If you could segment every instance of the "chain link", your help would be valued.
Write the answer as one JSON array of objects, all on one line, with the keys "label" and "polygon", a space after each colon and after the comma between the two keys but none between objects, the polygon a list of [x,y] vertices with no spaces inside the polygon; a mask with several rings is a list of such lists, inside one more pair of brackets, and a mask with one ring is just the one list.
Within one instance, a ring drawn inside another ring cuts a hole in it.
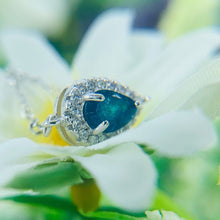
[{"label": "chain link", "polygon": [[21,85],[26,81],[33,83],[38,85],[45,90],[50,91],[48,92],[52,93],[52,90],[50,86],[46,84],[42,81],[37,78],[31,76],[22,71],[12,69],[8,69],[7,68],[6,73],[8,79],[9,85],[15,89],[17,95],[21,105],[22,110],[21,113],[22,117],[23,117],[29,121],[29,128],[32,133],[36,135],[40,135],[43,134],[46,138],[50,134],[52,127],[57,125],[61,122],[61,118],[56,115],[49,115],[45,121],[41,123],[39,123],[39,119],[35,117],[35,116],[32,110],[28,101],[25,96],[22,92]]}]

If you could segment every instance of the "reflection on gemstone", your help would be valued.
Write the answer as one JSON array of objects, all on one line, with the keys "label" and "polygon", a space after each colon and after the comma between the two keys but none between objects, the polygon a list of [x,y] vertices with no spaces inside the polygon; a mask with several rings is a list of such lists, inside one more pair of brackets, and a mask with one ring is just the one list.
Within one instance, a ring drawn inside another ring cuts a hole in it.
[{"label": "reflection on gemstone", "polygon": [[116,92],[108,90],[100,90],[96,92],[96,93],[104,95],[105,99],[103,102],[87,101],[85,103],[83,107],[83,112],[84,118],[89,126],[93,129],[97,128],[102,122],[106,120],[109,122],[109,127],[102,133],[107,133],[116,131],[122,128],[128,124],[135,117],[137,110],[136,106],[135,105],[135,101],[128,97]]}]

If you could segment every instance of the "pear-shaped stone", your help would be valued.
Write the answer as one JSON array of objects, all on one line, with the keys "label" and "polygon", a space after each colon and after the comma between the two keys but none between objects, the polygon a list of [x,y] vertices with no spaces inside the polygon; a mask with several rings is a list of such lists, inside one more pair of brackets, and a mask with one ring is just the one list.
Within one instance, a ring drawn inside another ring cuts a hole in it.
[{"label": "pear-shaped stone", "polygon": [[102,122],[107,120],[109,123],[109,127],[103,132],[106,133],[113,132],[118,130],[122,128],[127,125],[130,121],[134,119],[135,116],[137,111],[137,107],[135,105],[135,101],[132,99],[126,96],[116,92],[108,90],[100,90],[95,93],[100,94],[102,94],[105,98],[105,100],[101,102],[95,101],[86,101],[83,107],[83,112],[84,118],[89,126],[93,129],[97,128]]}]

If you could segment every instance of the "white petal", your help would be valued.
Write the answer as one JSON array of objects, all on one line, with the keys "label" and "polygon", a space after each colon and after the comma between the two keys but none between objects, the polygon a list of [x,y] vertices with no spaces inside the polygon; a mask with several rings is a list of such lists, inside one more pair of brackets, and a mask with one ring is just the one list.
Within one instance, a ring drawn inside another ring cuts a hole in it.
[{"label": "white petal", "polygon": [[197,109],[193,109],[195,110],[188,111],[172,112],[165,115],[159,117],[153,120],[146,122],[145,133],[146,142],[152,146],[160,153],[167,156],[185,156],[193,154],[201,150],[206,149],[215,145],[217,138],[214,127],[210,120],[200,111]]},{"label": "white petal", "polygon": [[[9,81],[7,77],[5,72],[0,70],[0,107],[1,105],[0,112],[0,142],[13,138],[18,137],[33,137],[28,127],[28,121],[22,117],[21,113],[23,109],[20,98],[21,98],[17,93],[16,89],[12,86],[9,85]],[[31,109],[35,116],[41,121],[45,120],[46,116],[45,116],[45,111],[50,112],[47,108],[49,108],[49,103],[55,100],[55,97],[51,97],[49,91],[44,91],[35,84],[31,84],[23,81],[20,87],[20,91],[28,102]]]},{"label": "white petal", "polygon": [[86,35],[78,50],[74,60],[74,68],[81,74],[83,78],[89,76],[93,76],[97,74],[114,74],[118,72],[123,69],[128,57],[125,53],[128,39],[128,35],[133,17],[134,16],[133,11],[126,9],[122,10],[110,10],[104,13],[98,17],[89,30]]},{"label": "white petal", "polygon": [[202,88],[203,89],[198,90],[190,99],[186,101],[182,107],[181,105],[181,109],[190,109],[194,107],[199,106],[199,108],[201,108],[204,113],[214,120],[215,119],[220,116],[220,102],[218,102],[220,91],[220,81],[215,83],[214,83]]},{"label": "white petal", "polygon": [[[79,156],[70,151],[62,152],[62,148],[54,147],[54,149],[51,147],[36,144],[30,140],[24,139],[16,139],[18,140],[13,140],[0,145],[0,153],[1,157],[0,168],[1,179],[0,184],[3,185],[9,181],[14,175],[39,163],[46,159],[52,158],[48,155],[53,155],[53,151],[61,159],[62,157],[69,156],[78,161],[94,176],[102,192],[112,200],[116,204],[122,208],[134,211],[145,210],[152,197],[156,182],[156,170],[151,160],[137,145],[130,143],[120,145],[104,154],[97,154],[85,157]],[[43,157],[38,157],[37,161],[31,162],[30,159],[37,153]]]},{"label": "white petal", "polygon": [[30,156],[39,151],[39,149],[37,144],[26,139],[13,139],[13,140],[0,144],[0,153],[1,157],[0,164],[0,174],[1,176],[0,181],[0,185],[3,185],[10,181],[14,176],[16,174],[33,166],[37,164],[37,162],[30,161],[28,160],[28,156]]},{"label": "white petal", "polygon": [[134,142],[140,144],[144,144],[148,145],[156,150],[160,153],[166,156],[178,157],[179,156],[187,156],[214,145],[217,139],[215,131],[213,126],[206,116],[197,110],[192,111],[172,112],[149,121],[145,121],[137,127],[105,141],[101,143],[88,147],[57,147],[45,145],[39,145],[27,139],[16,139],[0,145],[0,154],[2,159],[0,161],[0,172],[7,168],[11,167],[11,176],[13,176],[13,166],[19,163],[22,170],[22,165],[28,164],[28,158],[38,153],[45,156],[38,157],[38,162],[44,160],[46,156],[49,156],[62,158],[68,156],[75,158],[77,155],[82,156],[88,156],[86,158],[94,154],[101,153],[106,153],[114,147],[118,148],[119,144],[126,144],[123,146],[130,146],[129,142]]},{"label": "white petal", "polygon": [[161,210],[159,211],[160,210],[156,210],[152,211],[146,211],[145,213],[147,217],[147,219],[152,220],[183,220],[185,219],[181,218],[176,214],[174,212]]},{"label": "white petal", "polygon": [[44,144],[38,144],[26,138],[16,138],[18,139],[13,139],[0,144],[0,185],[4,185],[10,181],[16,174],[25,170],[31,167],[48,159],[54,158],[58,158],[58,161],[62,159],[68,157],[73,157],[79,155],[88,154],[89,150],[84,146],[80,151],[80,147],[57,147]]},{"label": "white petal", "polygon": [[6,73],[0,71],[0,107],[1,105],[0,112],[0,142],[17,136],[17,137],[22,133],[21,124],[20,107],[21,107],[14,90],[10,87],[4,75]]},{"label": "white petal", "polygon": [[60,35],[64,29],[69,15],[70,8],[70,4],[68,1],[58,0],[31,0],[33,1],[25,0],[17,0],[15,5],[14,0],[0,0],[0,19],[1,27],[20,27],[33,28],[45,33],[48,35],[55,37]]},{"label": "white petal", "polygon": [[49,43],[40,33],[33,31],[28,30],[24,30],[8,29],[0,32],[0,41],[2,46],[10,65],[11,65],[16,69],[20,69],[30,74],[32,74],[44,80],[45,82],[56,86],[63,87],[70,83],[70,72],[69,68],[67,64]]},{"label": "white petal", "polygon": [[[133,142],[133,143],[149,145],[152,148],[156,150],[163,155],[176,157],[189,155],[208,148],[214,145],[216,141],[216,133],[213,125],[207,117],[199,110],[195,109],[196,110],[173,112],[171,112],[150,121],[144,121],[139,126],[107,140],[98,144],[87,147],[80,146],[76,147],[51,147],[47,145],[38,145],[37,150],[51,155],[60,157],[81,155],[82,156],[89,156],[98,153],[105,153],[115,146],[125,143]],[[31,145],[32,141],[28,141],[27,146]],[[12,152],[16,155],[16,151]]]},{"label": "white petal", "polygon": [[118,146],[110,151],[106,154],[98,154],[87,157],[74,157],[78,161],[94,176],[97,183],[103,193],[113,202],[118,206],[124,209],[135,211],[142,211],[147,208],[151,200],[154,190],[156,182],[156,171],[154,166],[150,158],[135,145],[130,143]]},{"label": "white petal", "polygon": [[137,127],[96,145],[89,147],[90,150],[94,149],[96,151],[107,148],[109,146],[115,146],[121,143],[134,142],[140,144],[146,144],[160,153],[166,156],[178,157],[183,156],[191,155],[201,150],[207,149],[215,144],[217,138],[213,124],[210,121],[201,111],[195,109],[189,111],[171,112],[167,114],[154,119],[150,121],[144,121]]},{"label": "white petal", "polygon": [[57,156],[62,155],[67,155],[72,156],[77,155],[88,156],[97,153],[106,153],[110,149],[120,144],[132,142],[134,143],[147,145],[165,156],[176,157],[188,156],[209,148],[214,146],[217,139],[215,130],[213,125],[209,119],[202,112],[197,109],[192,110],[188,110],[176,112],[171,112],[156,118],[150,121],[145,121],[135,128],[129,130],[123,133],[98,144],[87,147],[72,147],[52,148],[46,149],[43,151]]},{"label": "white petal", "polygon": [[138,91],[142,93],[151,97],[152,99],[148,106],[149,111],[151,110],[162,100],[186,79],[194,73],[206,62],[210,59],[212,55],[219,46],[220,44],[220,36],[218,31],[214,28],[210,28],[191,33],[176,40],[170,43],[150,66],[149,65],[146,59],[146,64],[136,70],[135,71],[136,78],[133,81],[133,87]]},{"label": "white petal", "polygon": [[0,164],[0,168],[2,168],[9,165],[22,163],[21,164],[25,163],[25,162],[24,158],[28,156],[32,155],[38,151],[39,151],[38,144],[35,143],[27,139],[23,138],[18,138],[20,139],[15,139],[5,142],[4,143],[0,145],[0,153],[1,157]]},{"label": "white petal", "polygon": [[[212,90],[216,90],[208,85],[214,84],[220,80],[220,59],[218,58],[212,61],[206,66],[197,72],[189,78],[180,84],[177,89],[176,89],[161,102],[153,112],[149,116],[150,119],[154,118],[173,110],[181,109],[186,102],[193,102],[193,106],[198,106],[204,109],[205,113],[209,116],[213,118],[218,115],[218,108],[217,103],[212,102],[211,104],[208,100],[211,99],[215,99],[218,97],[218,93],[210,92],[208,96],[206,87]],[[197,94],[197,99],[193,98],[194,94]],[[207,92],[203,91],[206,90]],[[192,96],[192,101],[191,99]]]},{"label": "white petal", "polygon": [[132,81],[135,76],[128,76],[132,69],[141,63],[149,59],[149,62],[158,52],[160,50],[163,39],[162,35],[155,31],[148,31],[132,30],[132,23],[134,15],[133,11],[126,9],[113,9],[115,10],[110,10],[104,13],[96,19],[87,33],[78,50],[73,63],[74,68],[80,73],[82,78],[96,76],[104,76],[109,78],[118,80],[124,83],[130,82],[126,78],[127,76],[132,77]]},{"label": "white petal", "polygon": [[19,173],[24,171],[37,165],[38,164],[37,162],[33,163],[34,162],[26,164],[18,165],[11,165],[2,169],[0,169],[1,178],[0,179],[0,186],[4,186],[12,180],[15,176],[15,175],[19,174]]}]

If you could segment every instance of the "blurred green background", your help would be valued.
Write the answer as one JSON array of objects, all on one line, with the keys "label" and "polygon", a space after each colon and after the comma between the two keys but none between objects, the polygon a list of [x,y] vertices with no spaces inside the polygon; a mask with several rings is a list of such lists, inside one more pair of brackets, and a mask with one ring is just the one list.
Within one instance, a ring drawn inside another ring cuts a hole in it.
[{"label": "blurred green background", "polygon": [[[132,28],[140,28],[144,29],[148,28],[161,30],[166,36],[169,41],[176,37],[187,32],[195,29],[212,25],[218,25],[220,20],[220,0],[137,0],[133,1],[129,0],[120,0],[116,1],[104,0],[63,0],[62,5],[65,12],[65,19],[63,14],[53,21],[58,22],[62,20],[62,24],[58,24],[63,27],[56,30],[56,24],[53,30],[50,24],[42,29],[40,25],[25,24],[21,22],[14,22],[12,18],[15,1],[9,0],[0,0],[0,28],[15,26],[18,27],[30,27],[42,31],[65,59],[70,63],[83,37],[89,26],[99,14],[108,9],[116,7],[129,8],[133,8],[137,14]],[[220,186],[217,185],[218,177],[218,167],[220,163],[220,150],[218,147],[205,153],[201,153],[195,157],[183,159],[173,159],[163,158],[154,153],[152,156],[159,171],[159,178],[158,185],[160,190],[165,194],[164,197],[158,194],[158,198],[164,198],[164,201],[155,202],[154,208],[162,208],[178,212],[186,211],[199,220],[220,220]],[[48,4],[55,4],[51,0]],[[51,30],[47,32],[47,28],[51,28]],[[7,16],[4,14],[7,9]],[[1,56],[1,63],[4,63]]]}]

